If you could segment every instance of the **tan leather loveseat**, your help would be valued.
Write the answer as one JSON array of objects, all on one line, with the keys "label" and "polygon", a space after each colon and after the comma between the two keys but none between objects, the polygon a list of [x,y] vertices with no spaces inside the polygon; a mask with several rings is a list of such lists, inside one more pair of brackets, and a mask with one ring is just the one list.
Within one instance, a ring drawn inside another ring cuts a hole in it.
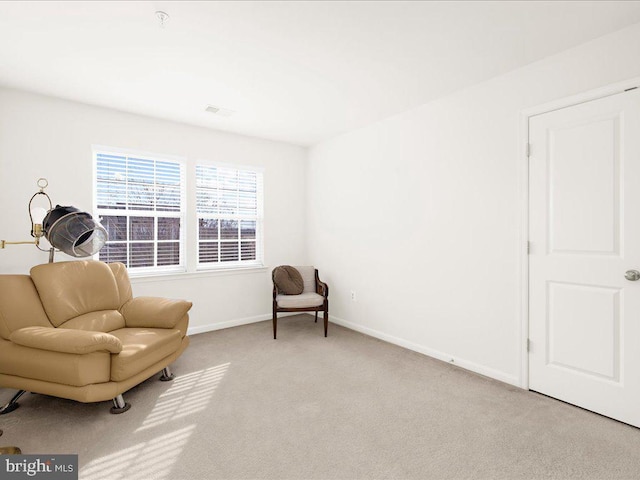
[{"label": "tan leather loveseat", "polygon": [[17,400],[25,390],[85,402],[95,402],[113,399],[112,413],[121,413],[131,407],[123,400],[122,393],[164,369],[162,380],[171,380],[173,376],[167,367],[188,347],[189,339],[186,335],[191,302],[151,297],[132,297],[132,290],[126,268],[122,263],[107,264],[99,261],[72,261],[39,265],[32,268],[29,275],[0,275],[0,386],[20,390],[0,413],[7,413],[18,407]]}]

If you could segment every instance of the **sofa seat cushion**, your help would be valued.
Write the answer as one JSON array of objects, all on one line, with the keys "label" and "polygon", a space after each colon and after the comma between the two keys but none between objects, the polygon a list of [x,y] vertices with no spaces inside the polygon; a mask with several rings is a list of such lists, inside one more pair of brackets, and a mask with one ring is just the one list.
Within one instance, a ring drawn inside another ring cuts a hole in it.
[{"label": "sofa seat cushion", "polygon": [[137,328],[124,328],[109,332],[120,340],[123,346],[121,353],[111,355],[111,381],[123,381],[135,375],[178,350],[181,343],[181,332],[177,329]]},{"label": "sofa seat cushion", "polygon": [[126,327],[125,321],[121,313],[116,310],[103,310],[101,311],[90,312],[71,319],[60,325],[58,328],[77,330],[83,330],[103,332],[108,332]]},{"label": "sofa seat cushion", "polygon": [[323,305],[324,301],[324,297],[315,293],[303,293],[299,295],[276,295],[276,301],[279,308],[302,308],[317,307]]}]

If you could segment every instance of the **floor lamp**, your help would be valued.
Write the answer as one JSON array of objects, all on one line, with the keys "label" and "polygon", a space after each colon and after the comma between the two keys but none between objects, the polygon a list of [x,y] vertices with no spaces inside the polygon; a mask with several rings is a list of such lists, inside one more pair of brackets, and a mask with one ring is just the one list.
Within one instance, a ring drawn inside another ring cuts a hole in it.
[{"label": "floor lamp", "polygon": [[[39,189],[30,199],[28,208],[31,225],[31,236],[35,239],[30,241],[12,241],[0,240],[0,249],[4,249],[7,245],[28,244],[33,244],[40,250],[49,252],[49,263],[53,262],[55,250],[61,251],[73,257],[85,257],[94,255],[104,246],[108,238],[107,230],[88,213],[71,206],[63,206],[57,205],[54,209],[50,198],[44,190],[48,185],[47,179],[41,178],[37,182]],[[48,203],[48,209],[34,205],[34,201],[40,196],[44,196]],[[50,248],[46,249],[41,247],[40,243],[42,236],[49,242]]]},{"label": "floor lamp", "polygon": [[[12,241],[0,240],[0,249],[4,249],[8,245],[33,244],[40,250],[49,252],[49,262],[53,263],[55,251],[59,250],[73,257],[85,257],[94,255],[103,247],[108,239],[108,235],[104,227],[89,214],[71,206],[63,206],[57,205],[54,209],[50,198],[44,190],[48,185],[48,181],[44,178],[40,178],[37,182],[39,189],[30,199],[28,209],[31,225],[31,236],[35,239],[30,241]],[[0,415],[8,413],[16,409],[19,405],[16,401],[26,392],[22,390],[15,394],[9,403],[0,409]],[[0,454],[21,454],[19,447],[0,447]],[[43,196],[48,203],[48,208],[38,207],[33,204]],[[43,236],[49,243],[51,247],[47,249],[40,247],[40,241]]]}]

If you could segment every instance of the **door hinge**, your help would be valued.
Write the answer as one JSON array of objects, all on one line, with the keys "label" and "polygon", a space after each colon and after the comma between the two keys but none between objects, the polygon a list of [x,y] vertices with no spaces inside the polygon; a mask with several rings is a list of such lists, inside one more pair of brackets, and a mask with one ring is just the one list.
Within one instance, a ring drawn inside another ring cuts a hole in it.
[{"label": "door hinge", "polygon": [[531,341],[528,337],[527,339],[526,346],[527,352],[530,352],[531,350]]},{"label": "door hinge", "polygon": [[526,156],[529,157],[530,157],[531,153],[531,145],[532,144],[528,143],[526,145]]},{"label": "door hinge", "polygon": [[526,243],[526,250],[527,254],[530,254],[531,248],[531,244],[528,240]]}]

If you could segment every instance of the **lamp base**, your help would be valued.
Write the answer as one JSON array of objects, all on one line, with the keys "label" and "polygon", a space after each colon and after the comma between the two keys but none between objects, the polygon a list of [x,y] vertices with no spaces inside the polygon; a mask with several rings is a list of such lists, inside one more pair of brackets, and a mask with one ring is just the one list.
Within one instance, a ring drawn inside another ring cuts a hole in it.
[{"label": "lamp base", "polygon": [[20,406],[18,402],[19,398],[27,391],[24,390],[19,390],[6,405],[0,408],[0,415],[3,415],[11,412],[18,408]]},{"label": "lamp base", "polygon": [[18,455],[22,453],[20,448],[12,446],[7,446],[9,447],[0,447],[0,455]]},{"label": "lamp base", "polygon": [[[22,453],[20,448],[12,446],[8,446],[6,447],[0,447],[0,455],[20,454]],[[4,433],[0,430],[0,436]]]}]

